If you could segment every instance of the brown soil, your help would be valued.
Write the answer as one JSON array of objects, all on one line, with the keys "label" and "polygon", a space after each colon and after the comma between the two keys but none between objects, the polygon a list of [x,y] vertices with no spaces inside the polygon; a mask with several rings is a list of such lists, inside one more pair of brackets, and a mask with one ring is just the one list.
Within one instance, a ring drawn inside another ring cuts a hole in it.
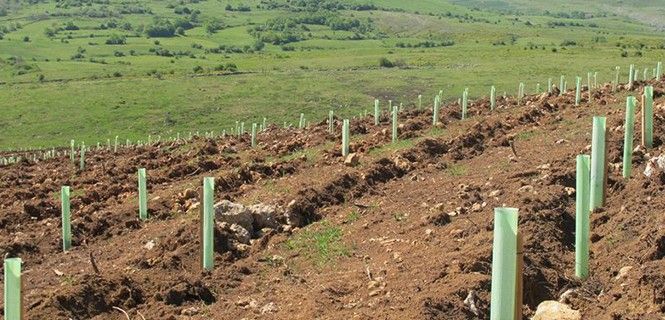
[{"label": "brown soil", "polygon": [[[338,319],[486,319],[489,312],[493,208],[505,205],[520,208],[520,228],[525,242],[524,317],[532,315],[540,301],[557,300],[566,292],[566,301],[587,319],[662,319],[665,315],[665,197],[665,174],[644,177],[645,157],[660,155],[665,133],[665,83],[655,83],[655,149],[635,153],[632,179],[621,179],[621,164],[625,95],[638,95],[640,90],[611,93],[608,85],[597,91],[592,104],[573,105],[573,91],[559,97],[529,96],[521,106],[512,98],[497,100],[498,108],[490,113],[487,99],[471,102],[468,119],[461,122],[457,104],[444,106],[438,129],[431,129],[431,110],[405,110],[400,113],[400,144],[391,145],[389,115],[383,115],[381,126],[374,126],[372,117],[352,120],[352,152],[360,153],[360,165],[345,167],[340,151],[341,123],[338,118],[333,136],[324,121],[304,130],[271,127],[259,135],[259,147],[251,150],[249,138],[202,139],[123,148],[116,154],[105,150],[90,151],[84,172],[64,157],[35,163],[27,162],[0,168],[0,254],[23,258],[25,306],[28,319],[123,319],[119,307],[135,319]],[[591,278],[583,282],[574,278],[575,195],[568,188],[575,187],[575,155],[589,151],[592,115],[608,116],[610,172],[606,207],[592,215]],[[200,267],[199,217],[195,210],[189,210],[198,199],[204,176],[216,177],[216,200],[226,199],[248,205],[261,202],[282,207],[281,228],[252,235],[252,244],[247,248],[235,246],[226,229],[216,229],[214,272],[203,272]],[[316,249],[293,247],[294,241],[327,228],[339,229],[341,253],[317,258]],[[73,250],[61,253],[59,191],[62,185],[72,186]],[[137,219],[136,168],[148,168],[151,218],[145,223]],[[480,316],[475,316],[463,302],[471,290],[475,290]],[[615,279],[621,267],[633,266],[624,278]],[[185,195],[185,189],[193,189],[196,195]]]}]

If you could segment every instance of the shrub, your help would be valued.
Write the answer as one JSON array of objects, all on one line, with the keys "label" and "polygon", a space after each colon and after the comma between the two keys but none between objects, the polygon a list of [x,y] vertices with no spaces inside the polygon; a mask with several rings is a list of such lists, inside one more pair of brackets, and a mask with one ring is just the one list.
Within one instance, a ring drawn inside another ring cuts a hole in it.
[{"label": "shrub", "polygon": [[126,37],[123,35],[112,34],[105,42],[108,45],[122,45],[126,44]]},{"label": "shrub", "polygon": [[38,79],[39,82],[44,82],[45,80],[45,76],[43,74],[39,74]]},{"label": "shrub", "polygon": [[30,37],[28,36],[26,36],[23,38],[23,42],[30,42]]},{"label": "shrub", "polygon": [[67,22],[64,28],[66,30],[70,31],[79,30],[79,27],[75,25],[72,21],[68,21],[70,22]]},{"label": "shrub", "polygon": [[203,68],[202,67],[197,65],[197,66],[194,67],[193,70],[194,73],[199,73],[203,71]]},{"label": "shrub", "polygon": [[387,68],[391,68],[395,67],[395,64],[391,61],[388,59],[384,57],[382,57],[379,62],[379,66],[382,67]]},{"label": "shrub", "polygon": [[577,45],[576,41],[568,39],[564,40],[561,44],[561,46],[575,46]]},{"label": "shrub", "polygon": [[158,19],[158,20],[153,21],[153,23],[145,27],[145,33],[150,37],[173,37],[175,34],[176,28],[174,24],[167,20]]},{"label": "shrub", "polygon": [[113,73],[114,78],[115,77],[122,77],[122,74],[120,72],[116,71]]}]

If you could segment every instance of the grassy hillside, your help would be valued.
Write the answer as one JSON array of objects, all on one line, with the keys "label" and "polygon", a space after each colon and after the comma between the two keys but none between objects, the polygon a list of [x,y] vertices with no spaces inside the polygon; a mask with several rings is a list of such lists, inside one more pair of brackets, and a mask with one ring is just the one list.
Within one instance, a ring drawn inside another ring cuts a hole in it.
[{"label": "grassy hillside", "polygon": [[[374,98],[412,105],[420,93],[427,102],[441,89],[446,99],[456,99],[467,86],[472,96],[484,96],[494,84],[500,92],[515,92],[520,81],[527,83],[527,92],[534,92],[538,82],[543,90],[549,77],[567,76],[571,87],[575,75],[586,77],[586,71],[598,71],[600,81],[612,81],[614,66],[633,64],[651,73],[656,61],[665,60],[665,43],[656,18],[663,3],[638,1],[568,2],[564,5],[543,1],[398,1],[394,0],[302,1],[230,1],[214,0],[168,1],[72,0],[0,3],[0,84],[0,148],[13,148],[64,145],[71,139],[84,140],[90,144],[118,135],[123,139],[144,139],[148,135],[173,135],[177,132],[230,130],[236,121],[257,122],[265,116],[272,123],[296,123],[301,111],[310,120],[320,120],[330,109],[347,116],[357,115],[370,107]],[[382,57],[389,61],[380,67]]]}]

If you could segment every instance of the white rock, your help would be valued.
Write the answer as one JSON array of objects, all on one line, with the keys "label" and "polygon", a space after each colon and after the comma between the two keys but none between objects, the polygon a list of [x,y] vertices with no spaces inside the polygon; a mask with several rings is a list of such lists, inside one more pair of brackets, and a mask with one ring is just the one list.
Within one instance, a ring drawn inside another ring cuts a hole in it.
[{"label": "white rock", "polygon": [[620,269],[616,277],[615,276],[615,280],[618,280],[622,278],[627,276],[628,272],[634,267],[631,266],[625,266]]},{"label": "white rock", "polygon": [[547,300],[549,301],[544,301],[539,304],[536,311],[534,315],[531,319],[534,320],[582,320],[581,315],[579,311],[571,309],[568,305],[558,302],[559,301]]},{"label": "white rock", "polygon": [[148,250],[152,250],[153,249],[155,245],[155,241],[153,240],[149,240],[144,246],[144,248]]}]

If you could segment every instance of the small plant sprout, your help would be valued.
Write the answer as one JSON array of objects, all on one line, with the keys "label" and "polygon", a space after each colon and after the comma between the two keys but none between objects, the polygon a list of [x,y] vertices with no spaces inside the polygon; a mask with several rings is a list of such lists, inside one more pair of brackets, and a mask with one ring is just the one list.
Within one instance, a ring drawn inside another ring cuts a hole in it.
[{"label": "small plant sprout", "polygon": [[392,142],[394,143],[397,141],[398,137],[398,110],[396,106],[394,106],[392,112]]},{"label": "small plant sprout", "polygon": [[580,279],[584,280],[588,277],[589,271],[589,234],[590,230],[589,217],[590,213],[589,202],[590,157],[587,155],[578,155],[576,161],[577,161],[576,182],[576,204],[575,227],[575,275]]},{"label": "small plant sprout", "polygon": [[632,156],[633,150],[634,128],[634,124],[636,101],[635,97],[628,95],[626,103],[626,112],[624,129],[624,139],[623,162],[623,178],[629,179],[632,169]]},{"label": "small plant sprout", "polygon": [[203,253],[202,266],[205,271],[212,271],[214,267],[214,220],[215,215],[214,202],[214,177],[205,177],[203,183],[203,209],[201,222],[202,226],[202,249]]},{"label": "small plant sprout", "polygon": [[138,169],[138,178],[139,210],[139,216],[140,220],[148,220],[147,195],[147,176],[145,167]]},{"label": "small plant sprout", "polygon": [[342,133],[342,153],[343,157],[347,157],[349,153],[350,135],[350,123],[349,119],[345,119],[343,120]]},{"label": "small plant sprout", "polygon": [[495,86],[491,86],[490,93],[490,106],[491,110],[494,110],[496,106],[496,90]]},{"label": "small plant sprout", "polygon": [[576,78],[576,82],[575,101],[575,106],[579,106],[581,101],[581,77],[577,76]]},{"label": "small plant sprout", "polygon": [[62,231],[63,251],[68,251],[71,247],[71,222],[70,199],[70,186],[62,186],[61,189],[61,199]]},{"label": "small plant sprout", "polygon": [[378,126],[380,122],[380,101],[377,99],[375,99],[374,102],[374,122],[375,126]]}]

